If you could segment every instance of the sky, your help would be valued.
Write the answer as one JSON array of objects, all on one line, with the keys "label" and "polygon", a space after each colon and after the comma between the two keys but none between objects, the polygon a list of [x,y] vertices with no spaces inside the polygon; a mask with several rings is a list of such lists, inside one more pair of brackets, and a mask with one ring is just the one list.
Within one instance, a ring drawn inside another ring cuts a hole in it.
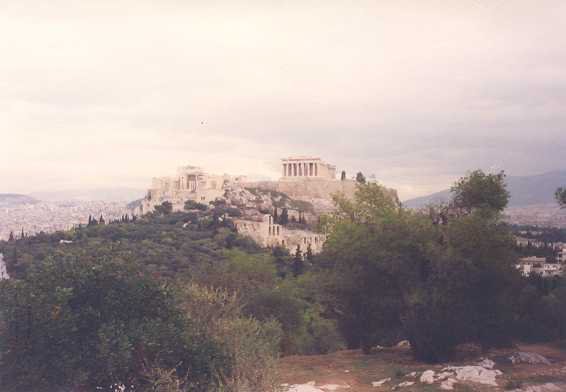
[{"label": "sky", "polygon": [[397,190],[403,200],[442,189],[471,169],[504,170],[511,175],[527,175],[566,169],[566,2],[562,0],[342,0],[302,1],[80,0],[0,0],[0,192],[24,193],[81,188],[112,187],[148,187],[152,176],[172,175],[179,165],[193,164],[215,173],[246,174],[254,178],[279,178],[281,158],[292,155],[318,155],[352,177],[358,170]]}]

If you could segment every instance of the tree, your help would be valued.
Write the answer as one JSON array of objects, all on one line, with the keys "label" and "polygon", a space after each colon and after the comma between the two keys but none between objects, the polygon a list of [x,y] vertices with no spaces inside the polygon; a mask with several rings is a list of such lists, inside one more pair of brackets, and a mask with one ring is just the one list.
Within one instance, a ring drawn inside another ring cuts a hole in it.
[{"label": "tree", "polygon": [[9,237],[8,241],[11,242],[15,241],[15,237],[13,231],[10,231]]},{"label": "tree", "polygon": [[311,264],[313,260],[314,255],[313,257],[312,247],[310,243],[309,243],[307,247],[306,255],[305,255],[307,262],[308,260]]},{"label": "tree", "polygon": [[171,214],[173,210],[173,206],[171,202],[167,201],[165,201],[160,205],[155,206],[155,213],[159,215],[167,215]]},{"label": "tree", "polygon": [[93,263],[70,259],[55,260],[51,259],[33,269],[21,280],[4,282],[0,288],[0,307],[6,327],[2,331],[0,382],[4,391],[94,390],[114,391],[117,385],[123,385],[126,391],[145,390],[147,370],[153,368],[174,369],[177,376],[186,377],[185,391],[192,385],[215,386],[217,372],[223,364],[223,355],[217,344],[203,336],[192,332],[189,321],[176,303],[173,289],[153,279],[137,266],[110,261]]},{"label": "tree", "polygon": [[[510,313],[509,298],[513,280],[518,276],[514,267],[513,236],[496,213],[485,214],[485,209],[492,211],[492,205],[468,203],[469,213],[455,216],[445,225],[436,225],[427,214],[402,208],[397,198],[381,186],[372,183],[359,185],[353,200],[336,197],[337,213],[326,225],[329,235],[320,259],[326,270],[324,288],[327,311],[334,314],[350,347],[360,347],[366,352],[377,344],[388,345],[400,339],[409,339],[415,357],[429,361],[445,360],[458,344],[466,342],[480,343],[484,348],[509,341]],[[489,195],[476,195],[479,200],[489,199]]]},{"label": "tree", "polygon": [[296,277],[304,273],[304,262],[302,253],[300,245],[297,245],[297,246],[293,260],[292,265],[293,275]]},{"label": "tree", "polygon": [[504,210],[508,203],[510,195],[506,188],[505,175],[503,171],[497,174],[486,174],[481,170],[475,170],[466,176],[459,179],[451,189],[452,195],[452,205],[465,213],[469,213],[473,210],[480,209],[485,211],[500,212]]},{"label": "tree", "polygon": [[557,189],[555,193],[555,198],[561,208],[566,208],[566,187],[561,187]]},{"label": "tree", "polygon": [[346,179],[346,171],[343,170],[341,173],[341,181],[345,181]]},{"label": "tree", "polygon": [[362,172],[358,172],[356,175],[356,180],[357,182],[362,184],[366,183],[366,179]]},{"label": "tree", "polygon": [[104,225],[105,223],[105,221],[103,216],[101,213],[99,220],[99,224]]},{"label": "tree", "polygon": [[281,214],[279,218],[279,224],[283,225],[287,225],[289,222],[288,212],[287,208],[283,208]]},{"label": "tree", "polygon": [[273,212],[273,223],[276,224],[278,223],[278,218],[279,220],[278,213],[278,208],[276,207],[274,207]]},{"label": "tree", "polygon": [[208,208],[208,206],[204,204],[195,201],[188,199],[190,200],[185,201],[184,208],[186,211],[193,210],[206,211]]}]

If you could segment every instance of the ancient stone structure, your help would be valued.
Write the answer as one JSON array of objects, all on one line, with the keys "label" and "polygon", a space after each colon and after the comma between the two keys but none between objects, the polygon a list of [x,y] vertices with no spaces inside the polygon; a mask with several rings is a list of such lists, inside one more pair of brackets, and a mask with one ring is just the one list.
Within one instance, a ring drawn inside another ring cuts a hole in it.
[{"label": "ancient stone structure", "polygon": [[238,233],[249,237],[259,244],[264,247],[271,247],[280,246],[287,249],[294,256],[298,246],[304,256],[309,248],[314,255],[321,252],[327,235],[307,230],[289,229],[284,226],[274,223],[272,215],[264,214],[262,221],[255,221],[240,219],[234,221]]},{"label": "ancient stone structure", "polygon": [[139,213],[143,214],[153,211],[155,206],[167,201],[172,202],[174,210],[182,210],[186,201],[191,200],[204,204],[206,204],[223,196],[226,188],[231,185],[245,181],[245,177],[236,177],[225,174],[221,175],[210,174],[195,166],[183,166],[178,168],[176,176],[172,177],[163,177],[153,178],[151,187],[141,205]]},{"label": "ancient stone structure", "polygon": [[[150,212],[164,201],[172,202],[174,210],[183,210],[186,200],[192,200],[206,205],[217,199],[223,199],[227,204],[240,210],[242,217],[234,221],[237,230],[240,234],[248,236],[262,246],[267,247],[282,246],[294,255],[299,247],[303,255],[310,249],[313,254],[321,252],[327,236],[309,230],[275,224],[272,215],[267,211],[273,211],[276,203],[281,203],[284,197],[288,199],[285,205],[290,222],[299,222],[303,224],[312,224],[320,215],[333,212],[335,208],[332,196],[339,193],[347,197],[353,197],[357,188],[357,181],[345,179],[336,180],[336,167],[323,161],[317,157],[290,157],[281,160],[282,178],[278,181],[249,182],[243,177],[210,174],[197,167],[191,166],[184,166],[178,169],[176,176],[154,178],[151,187],[138,212],[142,214]],[[392,196],[396,197],[396,193],[392,190]]]},{"label": "ancient stone structure", "polygon": [[336,177],[336,167],[324,162],[318,157],[290,157],[282,159],[282,176],[281,180],[294,180],[317,179],[321,179],[334,180]]}]

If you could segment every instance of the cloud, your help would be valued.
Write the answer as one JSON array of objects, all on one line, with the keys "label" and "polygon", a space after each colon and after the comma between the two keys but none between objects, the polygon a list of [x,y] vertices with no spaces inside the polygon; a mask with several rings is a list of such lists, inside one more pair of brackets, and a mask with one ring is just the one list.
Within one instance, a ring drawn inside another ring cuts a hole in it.
[{"label": "cloud", "polygon": [[399,190],[403,198],[441,189],[469,169],[499,167],[517,175],[564,169],[566,140],[566,27],[560,18],[566,13],[566,4],[558,0],[533,1],[465,0],[457,2],[408,0],[343,2],[339,1],[270,2],[248,1],[213,2],[124,0],[88,2],[54,0],[47,6],[34,0],[6,3],[0,16],[0,114],[2,191],[28,192],[70,186],[145,186],[152,175],[166,175],[183,163],[199,164],[210,170],[278,177],[278,158],[293,154],[317,154],[353,174],[360,170]]}]

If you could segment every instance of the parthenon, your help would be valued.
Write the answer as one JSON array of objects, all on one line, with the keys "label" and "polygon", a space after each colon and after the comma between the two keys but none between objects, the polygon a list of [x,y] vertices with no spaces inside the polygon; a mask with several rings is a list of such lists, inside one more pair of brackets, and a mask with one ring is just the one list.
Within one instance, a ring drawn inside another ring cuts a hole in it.
[{"label": "parthenon", "polygon": [[282,180],[298,180],[311,178],[314,179],[335,179],[336,175],[336,167],[324,162],[318,157],[291,157],[282,159]]}]

